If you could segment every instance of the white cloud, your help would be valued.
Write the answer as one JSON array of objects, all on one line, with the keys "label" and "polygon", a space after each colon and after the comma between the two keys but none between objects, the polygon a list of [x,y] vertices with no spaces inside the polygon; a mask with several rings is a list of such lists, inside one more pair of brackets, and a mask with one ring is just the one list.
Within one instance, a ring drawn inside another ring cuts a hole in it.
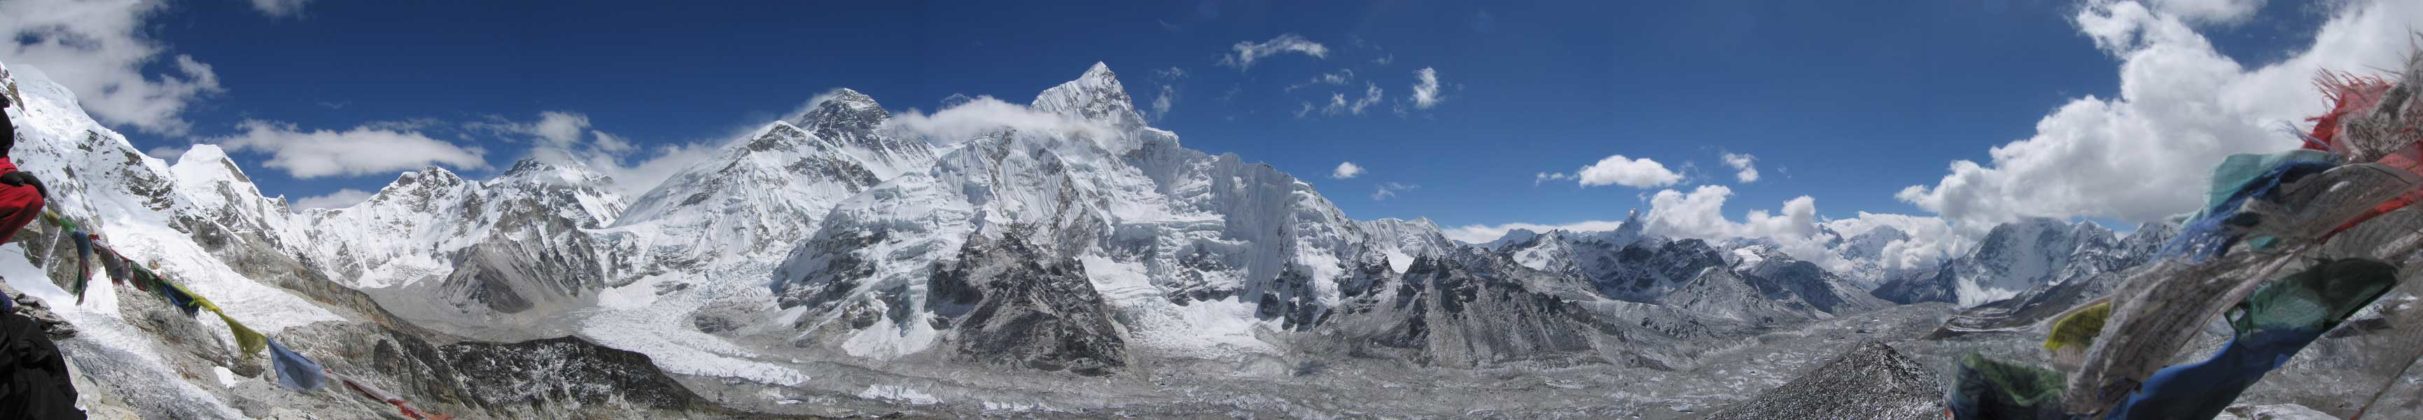
[{"label": "white cloud", "polygon": [[613,192],[628,197],[635,197],[658,185],[677,172],[711,156],[724,143],[731,140],[671,144],[645,149],[622,137],[596,128],[588,115],[569,111],[545,111],[534,121],[492,121],[467,124],[472,129],[486,131],[530,142],[530,158],[558,165],[578,165],[600,173],[614,182],[609,187]]},{"label": "white cloud", "polygon": [[1073,118],[1054,113],[1034,110],[1022,105],[1009,103],[989,96],[982,96],[929,114],[914,110],[898,114],[887,120],[882,128],[889,134],[899,138],[920,140],[939,146],[948,146],[998,133],[1005,129],[1022,132],[1075,133],[1081,138],[1104,139],[1113,137],[1120,131],[1104,123]]},{"label": "white cloud", "polygon": [[1151,117],[1157,120],[1164,117],[1169,113],[1178,97],[1177,83],[1187,77],[1187,73],[1184,69],[1176,67],[1164,68],[1153,72],[1153,79],[1158,83],[1157,96],[1150,102],[1149,106],[1152,111]]},{"label": "white cloud", "polygon": [[1349,161],[1340,163],[1332,172],[1331,177],[1335,179],[1352,179],[1362,174],[1366,171],[1360,166]]},{"label": "white cloud", "polygon": [[210,140],[230,150],[251,150],[271,154],[264,166],[285,170],[290,176],[303,179],[331,176],[347,176],[388,173],[416,169],[432,165],[444,165],[462,169],[487,167],[482,149],[465,147],[428,137],[418,132],[396,131],[359,127],[344,131],[316,130],[302,131],[293,124],[253,120],[238,124],[241,134]]},{"label": "white cloud", "polygon": [[2323,97],[2311,84],[2322,70],[2365,71],[2402,68],[2417,28],[2423,28],[2423,1],[2359,1],[2339,7],[2314,37],[2314,44],[2278,62],[2251,69],[2220,53],[2181,18],[2132,2],[2090,4],[2075,16],[2080,30],[2122,61],[2117,98],[2077,98],[2038,121],[2034,136],[1992,148],[1990,163],[1952,162],[1948,175],[1933,185],[1910,186],[1895,197],[1938,214],[1965,232],[1981,232],[1994,224],[2022,217],[2102,217],[2143,222],[2191,211],[2201,204],[2212,166],[2229,154],[2275,152],[2295,147],[2299,142],[2281,128],[2303,126],[2303,118],[2322,111]]},{"label": "white cloud", "polygon": [[374,193],[350,188],[344,188],[326,195],[302,198],[293,202],[293,207],[297,209],[332,208],[349,207],[373,197]]},{"label": "white cloud", "polygon": [[1440,85],[1435,68],[1425,67],[1415,72],[1418,81],[1412,88],[1414,101],[1416,108],[1425,109],[1431,108],[1444,99],[1439,95]]},{"label": "white cloud", "polygon": [[2150,0],[2152,7],[2156,11],[2179,17],[2189,23],[2200,24],[2234,24],[2244,22],[2262,8],[2267,0]]},{"label": "white cloud", "polygon": [[1167,115],[1173,107],[1176,94],[1174,86],[1167,84],[1159,86],[1158,94],[1150,104],[1152,112],[1153,118],[1157,120]]},{"label": "white cloud", "polygon": [[1535,185],[1551,181],[1557,181],[1574,180],[1573,174],[1558,172],[1552,173],[1548,172],[1540,172],[1535,175]]},{"label": "white cloud", "polygon": [[1880,251],[1878,261],[1882,268],[1893,270],[1927,269],[1950,256],[1965,254],[1974,241],[1966,239],[1941,218],[1922,216],[1860,212],[1855,218],[1824,221],[1823,225],[1846,239],[1856,237],[1881,227],[1890,227],[1905,233],[1909,239],[1889,243]]},{"label": "white cloud", "polygon": [[1816,224],[1814,198],[1802,196],[1786,201],[1780,214],[1772,214],[1763,210],[1750,211],[1742,222],[1729,221],[1722,213],[1722,206],[1733,193],[1729,188],[1719,185],[1702,185],[1688,193],[1663,189],[1650,197],[1651,209],[1644,218],[1646,232],[1672,236],[1717,239],[1742,237],[1753,238],[1805,238],[1815,233]]},{"label": "white cloud", "polygon": [[251,3],[256,10],[271,17],[293,17],[300,16],[303,9],[311,0],[251,0]]},{"label": "white cloud", "polygon": [[1632,159],[1620,154],[1607,157],[1594,164],[1582,167],[1575,174],[1541,174],[1535,181],[1575,179],[1583,186],[1621,185],[1634,188],[1648,188],[1672,185],[1681,181],[1681,175],[1669,169],[1664,165],[1648,158]]},{"label": "white cloud", "polygon": [[592,154],[587,156],[584,164],[604,174],[614,182],[613,191],[625,197],[636,197],[659,185],[678,172],[713,156],[720,148],[718,144],[706,143],[686,143],[660,146],[649,150],[646,154],[635,155],[625,154]]},{"label": "white cloud", "polygon": [[1233,54],[1224,55],[1218,64],[1236,68],[1241,71],[1249,69],[1256,61],[1272,56],[1289,53],[1295,53],[1325,59],[1329,50],[1323,45],[1309,40],[1295,34],[1282,34],[1268,41],[1260,42],[1242,41],[1232,46]]},{"label": "white cloud", "polygon": [[1381,102],[1384,96],[1384,91],[1375,84],[1367,83],[1367,88],[1362,97],[1350,101],[1344,93],[1334,93],[1329,104],[1321,109],[1325,115],[1362,115],[1371,106]]},{"label": "white cloud", "polygon": [[1755,157],[1749,154],[1723,153],[1721,157],[1725,165],[1735,169],[1737,182],[1746,183],[1752,183],[1760,180],[1760,174],[1755,165]]},{"label": "white cloud", "polygon": [[1393,182],[1389,182],[1378,185],[1376,190],[1371,196],[1372,200],[1376,201],[1380,201],[1395,197],[1402,192],[1420,189],[1420,185],[1406,184]]},{"label": "white cloud", "polygon": [[[185,55],[166,55],[168,47],[144,35],[145,20],[163,9],[164,2],[128,1],[15,0],[0,3],[0,33],[7,36],[0,44],[0,59],[13,64],[25,64],[76,93],[81,106],[103,122],[126,126],[152,134],[182,135],[192,126],[182,115],[198,98],[224,91],[210,65]],[[162,72],[147,75],[144,69],[168,59]]]},{"label": "white cloud", "polygon": [[1341,69],[1336,72],[1320,74],[1304,82],[1291,85],[1283,89],[1285,93],[1305,88],[1322,85],[1340,86],[1354,80],[1354,71],[1350,69]]},{"label": "white cloud", "polygon": [[1819,235],[1820,224],[1847,239],[1880,227],[1893,227],[1909,235],[1910,239],[1887,243],[1878,261],[1882,267],[1892,270],[1924,269],[1964,250],[1973,240],[1964,239],[1940,218],[1891,214],[1859,213],[1858,218],[1821,221],[1816,216],[1814,198],[1801,196],[1785,201],[1778,212],[1750,210],[1738,221],[1724,217],[1721,210],[1733,192],[1725,186],[1703,185],[1688,193],[1664,189],[1651,197],[1651,210],[1644,216],[1645,232],[1667,236],[1720,240],[1740,238],[1764,240],[1794,258],[1815,263],[1835,272],[1848,272],[1854,265],[1829,247],[1832,235]]}]

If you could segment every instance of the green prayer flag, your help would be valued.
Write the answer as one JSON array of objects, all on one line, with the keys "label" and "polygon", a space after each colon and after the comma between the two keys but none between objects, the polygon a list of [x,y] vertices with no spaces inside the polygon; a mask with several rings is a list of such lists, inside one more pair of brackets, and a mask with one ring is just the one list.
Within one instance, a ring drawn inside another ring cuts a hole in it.
[{"label": "green prayer flag", "polygon": [[267,347],[267,338],[262,334],[240,323],[223,312],[212,309],[229,327],[236,340],[240,350],[246,355],[258,354]]}]

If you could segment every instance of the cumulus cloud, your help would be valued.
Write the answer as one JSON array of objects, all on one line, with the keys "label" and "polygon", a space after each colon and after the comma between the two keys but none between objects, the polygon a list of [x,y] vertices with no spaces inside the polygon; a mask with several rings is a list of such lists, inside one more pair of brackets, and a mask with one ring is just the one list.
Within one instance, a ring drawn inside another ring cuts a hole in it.
[{"label": "cumulus cloud", "polygon": [[1414,104],[1416,108],[1427,109],[1436,105],[1444,99],[1439,95],[1440,85],[1435,68],[1426,67],[1416,71],[1417,82],[1412,87]]},{"label": "cumulus cloud", "polygon": [[1759,180],[1760,174],[1755,165],[1755,157],[1749,154],[1723,153],[1721,157],[1725,165],[1736,170],[1735,177],[1740,183],[1752,183]]},{"label": "cumulus cloud", "polygon": [[2276,152],[2299,144],[2285,128],[2303,126],[2303,118],[2320,111],[2325,102],[2310,82],[2322,70],[2362,71],[2400,68],[2411,49],[2414,28],[2423,28],[2423,2],[2385,0],[2350,3],[2337,8],[2308,47],[2281,61],[2251,69],[2222,54],[2183,17],[2136,2],[2090,3],[2075,16],[2079,29],[2104,50],[2120,58],[2120,89],[2116,98],[2079,97],[2038,121],[2035,135],[1992,148],[1989,162],[1957,161],[1949,164],[1949,173],[1933,185],[1909,186],[1895,197],[1938,214],[1965,232],[1982,232],[1994,224],[2023,217],[2105,217],[2142,223],[2193,210],[2199,205],[2213,165],[2229,154]]},{"label": "cumulus cloud", "polygon": [[1688,193],[1663,189],[1650,197],[1651,210],[1644,218],[1646,232],[1682,237],[1721,239],[1726,238],[1805,238],[1817,232],[1814,199],[1808,196],[1801,196],[1785,202],[1780,213],[1757,210],[1750,211],[1742,222],[1728,220],[1722,213],[1722,207],[1733,193],[1729,188],[1719,185],[1702,185]]},{"label": "cumulus cloud", "polygon": [[298,209],[337,208],[349,207],[372,198],[373,193],[350,188],[345,188],[325,195],[301,198],[293,202],[293,207]]},{"label": "cumulus cloud", "polygon": [[1897,271],[1929,268],[1952,255],[1965,251],[1969,243],[1940,218],[1891,214],[1859,213],[1857,219],[1821,220],[1816,216],[1815,199],[1806,195],[1785,201],[1778,211],[1750,210],[1739,220],[1727,218],[1721,212],[1732,193],[1728,187],[1706,184],[1687,193],[1673,190],[1662,190],[1650,198],[1651,209],[1644,217],[1645,233],[1712,240],[1745,239],[1760,240],[1797,259],[1813,262],[1836,272],[1849,272],[1857,262],[1846,259],[1830,247],[1835,236],[1821,234],[1821,226],[1847,240],[1884,226],[1903,231],[1910,238],[1887,243],[1876,260],[1880,268]]},{"label": "cumulus cloud", "polygon": [[1331,177],[1335,179],[1349,179],[1354,178],[1364,173],[1364,169],[1351,161],[1340,163],[1332,172]]},{"label": "cumulus cloud", "polygon": [[[164,2],[130,1],[18,0],[0,3],[0,32],[7,35],[6,41],[0,41],[0,59],[12,64],[28,64],[12,71],[35,70],[76,93],[81,106],[103,122],[130,127],[152,134],[184,135],[191,126],[183,114],[197,99],[224,91],[211,66],[187,55],[168,55],[168,46],[144,35],[145,20],[163,9]],[[147,72],[145,68],[158,68],[159,72]]]},{"label": "cumulus cloud", "polygon": [[1619,185],[1635,188],[1650,188],[1672,185],[1681,181],[1682,177],[1679,173],[1670,170],[1664,165],[1648,158],[1634,159],[1619,154],[1610,156],[1590,165],[1582,167],[1572,174],[1555,173],[1557,174],[1542,173],[1535,178],[1535,182],[1571,179],[1578,180],[1579,184],[1586,187],[1594,186]]},{"label": "cumulus cloud", "polygon": [[1328,48],[1321,44],[1291,33],[1277,36],[1270,40],[1262,42],[1240,41],[1232,47],[1233,54],[1224,55],[1217,64],[1236,68],[1241,71],[1249,69],[1255,62],[1265,58],[1282,54],[1294,53],[1319,58],[1327,58]]},{"label": "cumulus cloud", "polygon": [[300,16],[303,9],[311,0],[251,0],[252,6],[259,12],[272,17],[293,17]]},{"label": "cumulus cloud", "polygon": [[1395,182],[1389,182],[1378,185],[1376,190],[1371,196],[1372,200],[1376,201],[1380,201],[1395,197],[1402,192],[1414,190],[1420,188],[1419,185],[1399,183]]},{"label": "cumulus cloud", "polygon": [[238,125],[241,134],[210,140],[230,150],[248,150],[266,153],[272,156],[263,166],[284,170],[292,177],[303,179],[333,176],[349,176],[390,173],[438,165],[467,169],[487,167],[483,150],[434,139],[414,131],[397,131],[358,127],[346,131],[302,130],[289,123],[248,120]]},{"label": "cumulus cloud", "polygon": [[1909,239],[1889,242],[1878,252],[1877,260],[1879,267],[1891,270],[1933,269],[1934,264],[1956,255],[1965,254],[1974,241],[1966,240],[1944,220],[1936,217],[1859,212],[1855,218],[1830,220],[1822,223],[1827,229],[1835,232],[1845,239],[1854,238],[1880,228],[1892,228],[1905,234]]}]

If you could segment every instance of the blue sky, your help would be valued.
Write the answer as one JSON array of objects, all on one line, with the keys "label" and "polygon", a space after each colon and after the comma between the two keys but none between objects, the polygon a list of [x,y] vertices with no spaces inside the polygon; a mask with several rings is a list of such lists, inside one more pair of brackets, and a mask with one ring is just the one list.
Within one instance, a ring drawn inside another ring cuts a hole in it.
[{"label": "blue sky", "polygon": [[[255,120],[296,132],[374,128],[423,137],[479,151],[478,162],[434,161],[481,177],[531,153],[532,133],[464,128],[535,123],[544,111],[585,115],[590,128],[640,146],[623,160],[636,165],[658,148],[711,144],[791,111],[816,94],[839,86],[865,91],[893,110],[932,110],[953,94],[988,95],[1019,103],[1100,61],[1110,64],[1144,109],[1167,89],[1173,100],[1154,125],[1178,132],[1190,147],[1269,163],[1310,181],[1356,218],[1429,217],[1446,226],[1618,219],[1658,191],[1721,184],[1733,193],[1720,207],[1730,217],[1810,195],[1821,218],[1846,218],[1862,211],[1927,215],[1937,210],[1895,197],[1905,186],[1938,184],[1953,160],[1987,161],[1989,148],[2039,135],[2039,119],[2084,97],[2119,97],[2125,52],[2103,47],[2077,23],[2080,2],[2020,0],[1913,2],[1277,2],[718,2],[401,2],[177,1],[141,10],[133,36],[161,50],[135,70],[156,77],[177,77],[176,54],[206,63],[217,87],[192,96],[173,117],[185,128],[158,129],[105,116],[147,151],[244,137]],[[2211,20],[2158,8],[2158,17],[2180,16],[2224,56],[2250,68],[2291,59],[2314,43],[2315,29],[2347,9],[2256,0],[2246,12]],[[375,191],[396,171],[307,175],[269,165],[273,150],[256,148],[235,153],[269,194],[308,198],[347,189]],[[1571,173],[1613,155],[1655,160],[1682,179],[1641,187],[1540,179],[1543,173]],[[1285,36],[1323,46],[1323,55],[1276,53],[1244,66],[1221,64],[1242,43],[1264,43]],[[1439,79],[1438,101],[1427,108],[1415,104],[1416,71],[1427,68]],[[1361,112],[1324,112],[1333,94],[1360,101],[1374,87],[1381,98]],[[1753,155],[1758,181],[1742,182],[1721,155]],[[2128,219],[2129,212],[2076,211],[2055,216]],[[1346,160],[1366,170],[1350,180],[1328,176]],[[1349,71],[1341,84],[1307,83]]]}]

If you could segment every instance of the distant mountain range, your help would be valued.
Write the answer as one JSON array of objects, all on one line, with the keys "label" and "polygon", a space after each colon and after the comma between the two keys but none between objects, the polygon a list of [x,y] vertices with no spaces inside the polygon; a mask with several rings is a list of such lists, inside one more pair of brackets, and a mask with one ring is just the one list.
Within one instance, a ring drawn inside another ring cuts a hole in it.
[{"label": "distant mountain range", "polygon": [[[1847,237],[1821,227],[1828,265],[1795,257],[1757,240],[1677,239],[1644,233],[1639,214],[1609,232],[1516,231],[1483,245],[1452,242],[1427,220],[1350,219],[1308,182],[1238,156],[1185,149],[1176,134],[1147,126],[1116,74],[1100,63],[1020,108],[1058,123],[1040,127],[996,127],[955,138],[904,130],[874,98],[844,88],[821,96],[802,114],[768,124],[635,198],[613,194],[609,177],[577,162],[521,161],[490,180],[473,180],[437,167],[405,174],[356,206],[301,211],[263,194],[218,147],[195,145],[172,164],[140,153],[120,135],[86,118],[72,94],[38,76],[19,76],[30,106],[15,157],[50,183],[58,209],[340,371],[377,380],[426,406],[508,417],[605,414],[633,406],[660,413],[825,415],[928,409],[927,414],[1051,410],[1101,414],[1132,403],[1058,393],[1056,386],[1170,387],[1169,382],[1219,382],[1243,366],[1313,374],[1319,366],[1377,364],[1356,369],[1552,367],[1688,368],[1703,352],[1737,346],[1740,339],[1908,303],[1951,302],[1967,307],[2037,297],[2039,287],[2077,282],[2140,264],[2174,229],[2147,224],[2127,236],[2093,224],[2027,220],[1996,227],[1969,254],[1931,265],[1936,269],[1886,269],[1884,249],[1910,234],[1886,227]],[[103,287],[93,293],[123,295],[68,312],[69,319],[107,339],[81,344],[89,353],[166,354],[107,368],[76,359],[98,382],[194,377],[186,372],[251,362],[228,355],[210,338],[183,337],[146,323],[140,294]],[[170,379],[152,385],[108,384],[101,393],[144,417],[185,413],[161,408],[199,405],[204,417],[274,412],[252,402],[323,398],[324,410],[379,410],[340,398],[277,394],[213,381]],[[480,392],[498,384],[614,377],[585,391],[484,399]],[[552,371],[551,361],[513,359],[498,352],[526,351],[484,343],[537,340],[593,375]],[[33,269],[0,270],[19,289],[43,289]],[[1239,402],[1155,402],[1169,410]],[[48,264],[49,250],[18,250],[36,264]]]}]

